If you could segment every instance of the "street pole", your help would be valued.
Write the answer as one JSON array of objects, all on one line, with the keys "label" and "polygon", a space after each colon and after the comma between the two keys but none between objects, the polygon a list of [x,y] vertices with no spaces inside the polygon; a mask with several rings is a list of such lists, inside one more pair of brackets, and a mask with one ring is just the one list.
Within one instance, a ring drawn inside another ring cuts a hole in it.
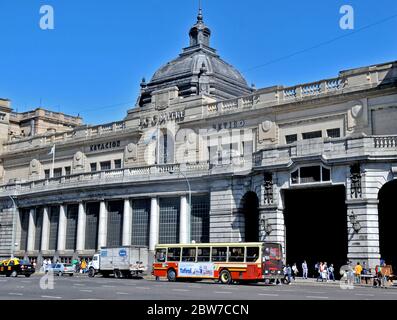
[{"label": "street pole", "polygon": [[12,235],[11,252],[11,258],[14,258],[15,241],[16,227],[16,221],[17,207],[14,199],[9,195],[8,196],[11,200],[13,204],[13,218]]}]

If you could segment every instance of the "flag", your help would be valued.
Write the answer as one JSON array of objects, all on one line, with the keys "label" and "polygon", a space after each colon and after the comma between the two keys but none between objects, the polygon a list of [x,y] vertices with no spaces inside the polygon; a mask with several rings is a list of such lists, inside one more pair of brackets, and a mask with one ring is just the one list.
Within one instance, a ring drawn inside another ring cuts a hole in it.
[{"label": "flag", "polygon": [[157,128],[156,130],[154,130],[150,136],[144,141],[144,144],[147,145],[151,143],[152,141],[156,141],[157,140],[158,130]]},{"label": "flag", "polygon": [[49,155],[54,155],[55,153],[55,146],[54,144],[49,153]]}]

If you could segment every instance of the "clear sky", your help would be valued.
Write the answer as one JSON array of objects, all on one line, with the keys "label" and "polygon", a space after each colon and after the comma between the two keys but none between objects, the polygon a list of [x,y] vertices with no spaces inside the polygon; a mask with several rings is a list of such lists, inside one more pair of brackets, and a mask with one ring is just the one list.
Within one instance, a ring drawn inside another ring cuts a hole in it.
[{"label": "clear sky", "polygon": [[[0,0],[0,97],[11,99],[13,109],[21,112],[38,107],[40,103],[44,107],[74,115],[80,114],[89,125],[122,120],[127,110],[135,105],[142,76],[149,80],[161,65],[176,57],[188,43],[188,31],[196,20],[198,0],[37,0]],[[275,85],[292,85],[336,76],[340,70],[397,60],[397,0],[283,0],[203,0],[204,21],[212,29],[212,46],[217,49],[222,58],[233,65],[243,73],[249,84],[255,83],[257,88]],[[55,11],[55,29],[43,31],[39,28],[40,15],[39,10],[42,5],[52,5]],[[347,4],[355,9],[355,30],[343,30],[339,27],[340,7]]]}]

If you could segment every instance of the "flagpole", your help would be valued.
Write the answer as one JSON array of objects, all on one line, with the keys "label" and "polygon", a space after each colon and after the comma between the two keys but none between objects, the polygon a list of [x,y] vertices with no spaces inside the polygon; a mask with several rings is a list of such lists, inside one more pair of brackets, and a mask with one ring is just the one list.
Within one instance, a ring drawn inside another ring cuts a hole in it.
[{"label": "flagpole", "polygon": [[52,163],[51,178],[55,177],[54,176],[55,158],[56,147],[55,143],[53,147],[52,159]]}]

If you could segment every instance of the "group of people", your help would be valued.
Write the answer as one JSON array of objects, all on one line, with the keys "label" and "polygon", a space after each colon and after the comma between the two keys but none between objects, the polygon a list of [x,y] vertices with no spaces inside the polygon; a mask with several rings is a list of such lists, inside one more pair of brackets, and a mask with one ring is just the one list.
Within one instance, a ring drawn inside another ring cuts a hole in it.
[{"label": "group of people", "polygon": [[[333,264],[328,265],[327,262],[317,262],[314,267],[317,277],[317,281],[327,282],[330,281],[335,281],[335,273],[334,275],[335,270]],[[291,280],[295,280],[298,275],[300,274],[300,270],[298,268],[296,263],[294,263],[291,268],[289,264],[283,267],[284,274],[286,279],[288,283],[291,283]],[[304,261],[301,266],[302,268],[302,279],[308,279],[309,270],[308,265],[306,261]]]},{"label": "group of people", "polygon": [[[89,259],[75,259],[71,261],[71,264],[74,266],[76,274],[77,273],[84,273],[88,272]],[[47,258],[43,260],[42,265],[42,270],[43,272],[47,272],[53,263],[60,263],[62,262],[58,260],[55,262],[53,262],[51,258]]]},{"label": "group of people", "polygon": [[321,280],[322,282],[335,281],[335,273],[334,275],[335,270],[333,264],[331,264],[328,266],[327,262],[317,262],[314,267],[317,274],[318,274],[317,278],[317,282]]}]

